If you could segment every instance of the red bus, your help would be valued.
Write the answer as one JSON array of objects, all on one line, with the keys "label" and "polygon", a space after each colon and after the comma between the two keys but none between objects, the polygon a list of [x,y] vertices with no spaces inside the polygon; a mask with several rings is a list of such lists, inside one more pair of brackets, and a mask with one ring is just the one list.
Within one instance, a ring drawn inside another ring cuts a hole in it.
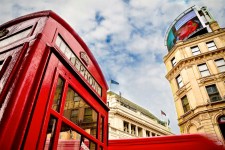
[{"label": "red bus", "polygon": [[109,140],[108,150],[221,150],[225,149],[221,146],[223,145],[218,145],[203,135],[197,134],[192,134],[188,135],[162,136],[146,138],[125,139],[121,139]]},{"label": "red bus", "polygon": [[62,19],[52,11],[43,11],[20,17],[4,24],[0,26],[0,149],[30,149],[71,149],[71,144],[77,149],[107,149],[107,136],[108,108],[106,104],[106,92],[108,88],[100,68],[92,54],[86,45],[73,29]]}]

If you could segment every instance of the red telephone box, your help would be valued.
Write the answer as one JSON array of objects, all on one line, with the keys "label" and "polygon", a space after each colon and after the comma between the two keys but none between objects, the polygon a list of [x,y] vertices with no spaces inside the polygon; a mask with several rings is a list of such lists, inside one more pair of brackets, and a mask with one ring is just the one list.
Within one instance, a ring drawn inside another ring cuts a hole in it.
[{"label": "red telephone box", "polygon": [[62,19],[52,11],[43,11],[17,18],[0,26],[0,145],[1,149],[73,149],[107,149],[107,136],[108,108],[106,104],[106,98],[107,84],[99,67],[91,52],[82,40],[70,26]]}]

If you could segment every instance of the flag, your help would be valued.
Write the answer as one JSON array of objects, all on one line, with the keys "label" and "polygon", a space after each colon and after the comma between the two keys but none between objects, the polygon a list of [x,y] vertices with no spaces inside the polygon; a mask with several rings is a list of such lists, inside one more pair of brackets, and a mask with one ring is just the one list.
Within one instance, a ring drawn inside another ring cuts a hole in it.
[{"label": "flag", "polygon": [[161,115],[162,115],[166,116],[165,111],[164,113],[161,109]]},{"label": "flag", "polygon": [[113,80],[111,80],[111,83],[114,84],[119,85],[119,83]]}]

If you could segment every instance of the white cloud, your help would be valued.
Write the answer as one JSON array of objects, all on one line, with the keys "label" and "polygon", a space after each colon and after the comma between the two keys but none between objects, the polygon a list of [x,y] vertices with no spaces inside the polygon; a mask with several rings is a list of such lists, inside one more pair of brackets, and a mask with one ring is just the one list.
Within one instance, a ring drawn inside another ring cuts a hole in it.
[{"label": "white cloud", "polygon": [[[90,48],[100,65],[107,80],[111,78],[121,83],[118,87],[113,87],[115,91],[121,91],[125,97],[150,110],[154,114],[160,117],[160,110],[163,110],[170,117],[172,130],[176,133],[179,133],[176,119],[176,115],[169,83],[165,78],[166,70],[162,58],[167,52],[164,42],[164,37],[166,30],[176,17],[185,10],[194,5],[203,6],[207,6],[213,15],[223,28],[225,26],[225,22],[224,18],[225,12],[224,4],[225,0],[216,0],[183,1],[177,0],[173,1],[169,0],[131,0],[127,3],[121,0],[72,0],[65,1],[61,0],[52,2],[48,1],[39,1],[31,2],[27,0],[20,0],[16,1],[8,0],[2,0],[0,7],[1,14],[0,23],[10,20],[16,17],[37,11],[50,9],[54,11],[71,25],[75,30],[83,39]],[[97,12],[105,19],[99,24],[94,20]],[[107,36],[109,38],[107,43]]]}]

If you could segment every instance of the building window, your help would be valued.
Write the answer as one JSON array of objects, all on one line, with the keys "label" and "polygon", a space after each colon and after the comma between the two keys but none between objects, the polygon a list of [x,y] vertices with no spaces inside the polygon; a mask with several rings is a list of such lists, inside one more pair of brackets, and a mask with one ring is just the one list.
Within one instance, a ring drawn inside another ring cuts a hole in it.
[{"label": "building window", "polygon": [[131,134],[136,135],[136,126],[132,124],[131,125]]},{"label": "building window", "polygon": [[143,133],[142,128],[138,127],[138,135],[139,137],[143,137]]},{"label": "building window", "polygon": [[225,70],[225,63],[224,59],[220,58],[222,59],[219,59],[215,60],[216,65],[218,69],[220,72],[224,72]]},{"label": "building window", "polygon": [[202,77],[209,76],[210,74],[210,73],[206,64],[205,62],[204,64],[202,64],[198,65],[199,70]]},{"label": "building window", "polygon": [[224,139],[225,139],[225,116],[220,116],[222,117],[219,117],[218,121],[219,127]]},{"label": "building window", "polygon": [[129,133],[129,123],[125,121],[123,123],[124,128],[124,132]]},{"label": "building window", "polygon": [[182,79],[180,75],[179,75],[176,77],[176,81],[179,89],[180,88],[184,85],[183,84]]},{"label": "building window", "polygon": [[146,129],[146,137],[150,137],[150,131],[147,131]]},{"label": "building window", "polygon": [[184,112],[185,113],[190,110],[190,106],[188,101],[187,96],[185,96],[181,98],[181,100]]},{"label": "building window", "polygon": [[175,57],[174,57],[171,59],[171,63],[173,67],[175,66],[177,62],[176,61]]},{"label": "building window", "polygon": [[73,109],[75,110],[71,110],[71,114],[70,119],[72,122],[78,122],[78,116],[79,110],[77,109]]},{"label": "building window", "polygon": [[193,46],[195,47],[191,47],[191,50],[193,55],[197,55],[201,53],[199,47],[197,46]]},{"label": "building window", "polygon": [[85,108],[84,115],[84,122],[92,122],[92,109],[90,108]]},{"label": "building window", "polygon": [[219,93],[215,84],[208,86],[206,86],[206,89],[210,100],[210,102],[214,102],[222,100],[221,99],[221,97]]},{"label": "building window", "polygon": [[206,44],[209,50],[209,51],[217,49],[217,48],[214,42],[212,41],[208,42]]}]

